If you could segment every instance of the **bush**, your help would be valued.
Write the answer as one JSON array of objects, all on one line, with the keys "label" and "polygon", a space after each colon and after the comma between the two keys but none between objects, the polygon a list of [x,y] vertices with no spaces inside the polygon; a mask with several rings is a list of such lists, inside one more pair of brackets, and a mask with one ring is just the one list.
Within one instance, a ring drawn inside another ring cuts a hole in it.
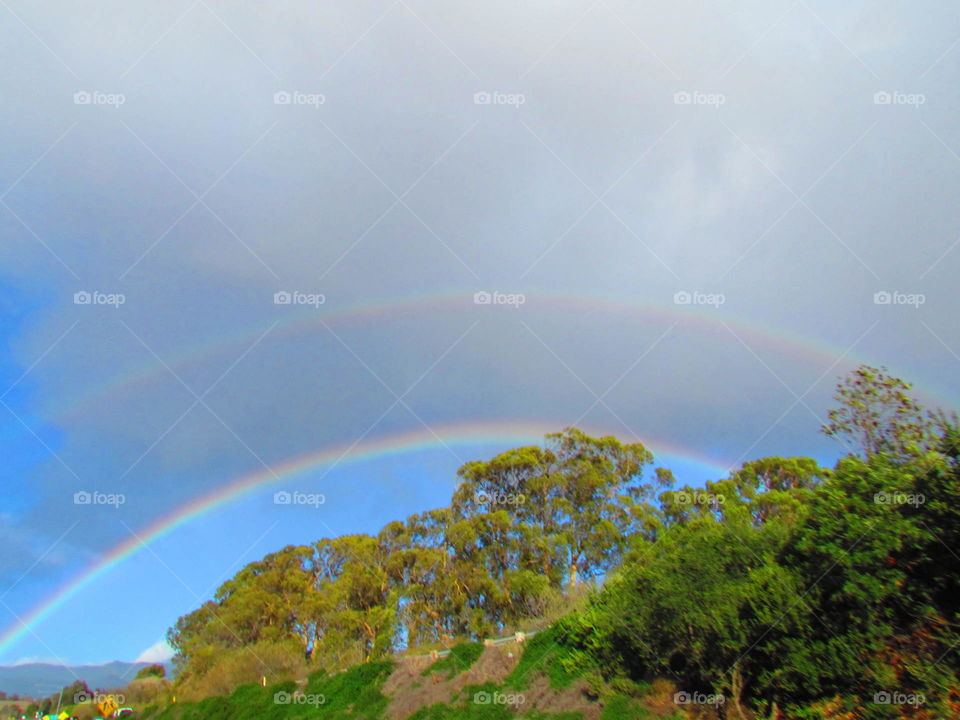
[{"label": "bush", "polygon": [[480,643],[467,642],[459,644],[453,647],[448,655],[439,659],[420,673],[424,677],[437,672],[447,671],[447,679],[451,678],[458,674],[469,670],[481,655],[485,647]]},{"label": "bush", "polygon": [[524,689],[528,686],[536,671],[546,676],[549,680],[551,689],[561,689],[569,686],[581,674],[566,662],[571,657],[572,648],[565,643],[563,635],[558,626],[554,626],[541,632],[525,643],[525,648],[518,664],[505,681],[505,686],[512,689]]},{"label": "bush", "polygon": [[238,686],[258,682],[264,677],[273,682],[302,677],[306,672],[306,664],[301,646],[295,642],[281,643],[259,643],[248,647],[226,650],[217,655],[206,672],[187,676],[181,684],[177,694],[186,700],[199,700],[207,697],[228,695]]},{"label": "bush", "polygon": [[387,704],[387,699],[381,692],[382,686],[393,670],[393,662],[383,661],[357,665],[343,672],[329,676],[321,670],[311,675],[304,692],[309,695],[323,695],[324,701],[314,713],[325,719],[338,719],[376,720],[382,716]]}]

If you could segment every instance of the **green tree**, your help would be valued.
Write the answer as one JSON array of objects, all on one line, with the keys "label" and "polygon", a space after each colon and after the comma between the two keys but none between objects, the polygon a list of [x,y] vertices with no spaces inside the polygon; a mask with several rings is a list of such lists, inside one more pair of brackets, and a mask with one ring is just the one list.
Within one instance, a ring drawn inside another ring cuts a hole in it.
[{"label": "green tree", "polygon": [[928,447],[934,439],[932,418],[910,394],[911,385],[889,374],[886,368],[878,369],[862,364],[840,383],[834,397],[840,406],[829,411],[829,422],[822,426],[822,431],[827,435],[838,439],[848,447],[857,450],[867,459],[883,452],[902,458]]},{"label": "green tree", "polygon": [[637,679],[658,675],[672,676],[684,690],[720,694],[729,698],[738,717],[745,717],[744,703],[750,697],[776,703],[783,649],[782,640],[803,623],[804,607],[795,603],[798,586],[796,576],[776,562],[776,553],[786,540],[782,525],[776,524],[757,528],[747,522],[720,522],[706,516],[667,530],[644,558],[638,558],[617,577],[609,582],[586,617],[588,621],[570,633],[581,647],[594,648],[608,674],[620,667]]},{"label": "green tree", "polygon": [[165,678],[166,676],[166,668],[161,664],[153,664],[140,669],[136,674],[135,679],[140,679],[152,677]]},{"label": "green tree", "polygon": [[514,525],[518,537],[524,534],[526,525],[537,531],[527,537],[537,539],[524,549],[526,566],[518,569],[540,572],[554,583],[566,582],[571,585],[600,576],[616,563],[627,546],[629,535],[643,522],[645,513],[653,512],[654,484],[645,480],[642,473],[654,458],[642,444],[624,444],[612,437],[593,438],[573,427],[547,437],[547,448],[528,447],[506,452],[489,461],[468,463],[458,472],[461,482],[452,501],[453,512],[460,518],[503,510],[510,517],[520,521]]}]

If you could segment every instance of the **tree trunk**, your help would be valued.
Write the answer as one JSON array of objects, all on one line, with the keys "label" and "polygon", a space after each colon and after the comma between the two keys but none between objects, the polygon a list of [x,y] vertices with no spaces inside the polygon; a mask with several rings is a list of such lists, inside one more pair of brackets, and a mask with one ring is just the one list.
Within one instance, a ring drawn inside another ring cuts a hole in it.
[{"label": "tree trunk", "polygon": [[777,702],[775,698],[771,700],[769,720],[779,720],[780,714]]},{"label": "tree trunk", "polygon": [[734,667],[731,673],[731,694],[735,709],[740,720],[747,720],[744,713],[741,703],[742,687],[742,678],[738,662]]}]

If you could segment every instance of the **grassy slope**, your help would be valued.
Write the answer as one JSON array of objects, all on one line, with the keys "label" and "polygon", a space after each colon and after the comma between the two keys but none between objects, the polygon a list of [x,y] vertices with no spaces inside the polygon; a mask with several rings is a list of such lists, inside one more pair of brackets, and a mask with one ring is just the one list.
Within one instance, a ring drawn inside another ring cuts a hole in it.
[{"label": "grassy slope", "polygon": [[[464,685],[445,701],[423,707],[408,715],[409,720],[506,720],[511,717],[532,720],[639,720],[653,716],[643,709],[637,700],[613,694],[591,700],[583,694],[584,680],[564,662],[563,650],[556,645],[553,632],[547,631],[535,637],[525,645],[518,663],[503,681]],[[293,681],[266,688],[253,685],[239,686],[231,696],[209,698],[196,703],[179,703],[160,710],[146,709],[142,716],[154,720],[298,720],[309,718],[320,720],[402,720],[388,714],[389,700],[382,687],[396,667],[390,661],[355,666],[343,673],[330,676],[315,672],[301,690],[304,701],[283,703],[298,688]],[[454,648],[451,655],[429,666],[418,675],[424,679],[436,674],[449,678],[468,672],[485,649],[474,643],[465,643]],[[550,707],[550,713],[539,708]]]}]

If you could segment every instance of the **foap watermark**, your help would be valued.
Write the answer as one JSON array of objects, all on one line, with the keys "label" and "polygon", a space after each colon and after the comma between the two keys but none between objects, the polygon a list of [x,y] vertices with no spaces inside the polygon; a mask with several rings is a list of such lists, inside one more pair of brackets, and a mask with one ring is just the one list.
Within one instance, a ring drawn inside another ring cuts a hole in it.
[{"label": "foap watermark", "polygon": [[725,697],[721,694],[708,694],[700,692],[691,692],[681,691],[674,694],[673,698],[673,702],[678,705],[714,705],[712,706],[722,705],[725,701]]},{"label": "foap watermark", "polygon": [[111,506],[117,509],[126,502],[125,494],[119,493],[105,493],[97,491],[78,491],[73,494],[73,503],[76,505],[102,505]]},{"label": "foap watermark", "polygon": [[925,704],[926,700],[925,695],[921,693],[905,693],[897,691],[879,691],[874,694],[872,703],[882,705],[917,706]]},{"label": "foap watermark", "polygon": [[526,296],[521,293],[505,293],[496,291],[492,292],[484,291],[479,291],[473,294],[473,302],[477,305],[503,305],[512,306],[518,308],[526,302]]},{"label": "foap watermark", "polygon": [[126,296],[122,293],[105,293],[97,291],[84,291],[76,291],[73,296],[73,301],[75,305],[98,305],[111,306],[118,309],[120,305],[126,304]]},{"label": "foap watermark", "polygon": [[80,90],[73,93],[73,101],[75,105],[103,105],[118,108],[126,102],[126,98],[124,94],[120,93],[107,93],[95,90],[91,91],[85,90]]},{"label": "foap watermark", "polygon": [[675,499],[678,504],[685,505],[707,505],[711,506],[718,505],[723,505],[725,502],[725,496],[720,494],[701,492],[688,492],[682,491],[675,494]]},{"label": "foap watermark", "polygon": [[101,704],[111,701],[117,705],[123,705],[125,702],[125,696],[122,694],[109,694],[82,690],[75,693],[73,697],[74,704],[92,703]]},{"label": "foap watermark", "polygon": [[279,291],[274,294],[273,299],[274,305],[304,305],[318,308],[326,302],[326,296],[321,293],[309,293],[297,291]]},{"label": "foap watermark", "polygon": [[700,91],[679,91],[674,93],[673,98],[674,104],[679,105],[703,105],[718,108],[726,103],[726,96],[721,93],[711,93]]},{"label": "foap watermark", "polygon": [[274,695],[274,703],[278,705],[296,705],[319,706],[327,703],[324,694],[310,693],[278,691]]},{"label": "foap watermark", "polygon": [[486,505],[490,506],[501,505],[510,505],[515,506],[525,504],[528,498],[522,493],[493,493],[481,492],[476,494],[475,500],[478,505]]},{"label": "foap watermark", "polygon": [[473,694],[473,703],[479,705],[504,705],[516,707],[524,704],[526,700],[525,695],[521,693],[505,693],[497,691],[490,692],[484,691],[479,691]]},{"label": "foap watermark", "polygon": [[905,93],[897,91],[879,91],[873,94],[873,101],[875,105],[904,105],[918,107],[926,102],[925,95],[918,93]]},{"label": "foap watermark", "polygon": [[294,90],[292,91],[279,91],[273,94],[273,101],[275,105],[295,105],[308,106],[318,108],[326,102],[325,95],[317,93],[307,93],[300,91]]},{"label": "foap watermark", "polygon": [[504,105],[511,106],[517,109],[526,102],[526,98],[524,94],[518,93],[508,93],[497,91],[479,91],[474,93],[473,98],[474,105]]},{"label": "foap watermark", "polygon": [[702,305],[717,308],[725,303],[725,295],[718,293],[706,293],[698,291],[690,291],[682,290],[674,293],[673,298],[674,304],[681,305]]},{"label": "foap watermark", "polygon": [[292,492],[286,491],[279,491],[274,494],[273,501],[275,505],[296,505],[311,506],[317,508],[321,505],[325,504],[326,499],[324,494],[316,493],[305,493],[297,491]]},{"label": "foap watermark", "polygon": [[920,293],[907,293],[896,291],[890,291],[882,290],[874,293],[873,300],[874,304],[879,305],[906,305],[918,308],[925,303],[926,299],[924,294]]},{"label": "foap watermark", "polygon": [[882,492],[874,494],[874,503],[882,505],[908,505],[916,507],[925,504],[925,495],[921,494],[916,494],[894,491],[892,492]]}]

